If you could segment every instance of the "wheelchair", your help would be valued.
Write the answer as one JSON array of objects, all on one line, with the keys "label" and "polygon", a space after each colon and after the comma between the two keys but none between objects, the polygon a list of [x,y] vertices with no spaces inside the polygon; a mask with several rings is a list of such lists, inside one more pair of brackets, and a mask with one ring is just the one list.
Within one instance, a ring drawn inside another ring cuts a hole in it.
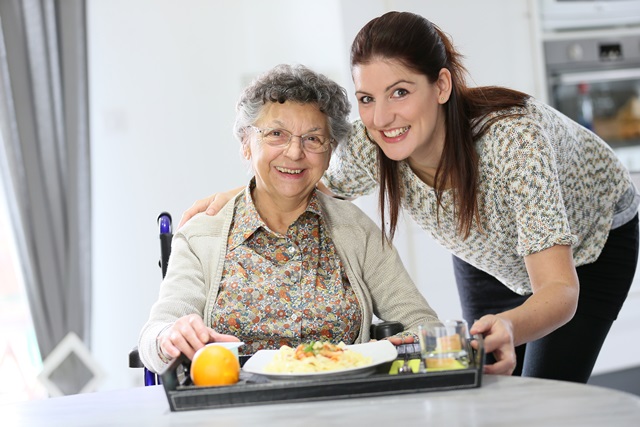
[{"label": "wheelchair", "polygon": [[[166,274],[169,257],[171,249],[171,242],[173,237],[172,230],[172,216],[167,212],[162,212],[157,219],[157,223],[159,226],[159,234],[161,250],[161,254],[159,262],[159,266],[161,269],[163,279]],[[147,386],[159,384],[161,383],[160,376],[151,371],[146,368],[140,359],[137,346],[129,352],[129,368],[144,368],[144,385]]]}]

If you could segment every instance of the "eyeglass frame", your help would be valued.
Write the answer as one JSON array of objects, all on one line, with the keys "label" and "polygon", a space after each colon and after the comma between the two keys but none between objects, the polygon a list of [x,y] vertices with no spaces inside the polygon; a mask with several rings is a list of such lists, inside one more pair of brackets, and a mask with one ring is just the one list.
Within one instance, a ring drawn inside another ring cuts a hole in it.
[{"label": "eyeglass frame", "polygon": [[[301,144],[302,149],[307,153],[317,154],[321,154],[327,152],[331,148],[331,144],[335,139],[312,133],[309,133],[301,135],[296,135],[286,129],[282,128],[260,128],[256,126],[250,125],[248,127],[255,130],[261,137],[261,142],[264,138],[263,132],[268,131],[273,131],[275,130],[285,132],[290,135],[288,140],[286,144],[280,145],[274,145],[270,143],[265,141],[265,143],[271,147],[277,148],[281,148],[285,150],[290,147],[293,137],[297,137],[300,138]],[[319,137],[325,138],[322,143],[322,147],[327,147],[322,151],[308,151],[304,142],[304,138],[310,135],[315,135]]]}]

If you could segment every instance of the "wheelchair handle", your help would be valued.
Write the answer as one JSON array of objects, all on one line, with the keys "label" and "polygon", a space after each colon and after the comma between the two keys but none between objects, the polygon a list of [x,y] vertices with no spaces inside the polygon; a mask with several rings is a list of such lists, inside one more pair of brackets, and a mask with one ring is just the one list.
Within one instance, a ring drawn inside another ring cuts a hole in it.
[{"label": "wheelchair handle", "polygon": [[162,212],[158,217],[157,221],[159,225],[160,230],[160,234],[167,234],[172,232],[172,220],[171,215],[167,212]]},{"label": "wheelchair handle", "polygon": [[173,237],[172,230],[172,220],[171,215],[167,212],[163,212],[158,216],[157,220],[160,229],[161,253],[161,257],[159,261],[159,265],[161,268],[163,278],[165,277],[169,258],[171,250],[171,242]]}]

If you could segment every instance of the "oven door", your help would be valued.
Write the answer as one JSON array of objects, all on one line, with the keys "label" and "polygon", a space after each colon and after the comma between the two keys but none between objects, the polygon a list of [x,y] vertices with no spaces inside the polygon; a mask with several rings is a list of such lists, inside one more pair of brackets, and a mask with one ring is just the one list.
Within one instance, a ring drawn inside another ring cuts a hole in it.
[{"label": "oven door", "polygon": [[[571,118],[588,126],[611,146],[630,171],[640,172],[640,67],[573,72],[565,72],[556,74],[550,78],[550,93],[552,105]],[[584,122],[585,108],[590,115],[588,124]]]}]

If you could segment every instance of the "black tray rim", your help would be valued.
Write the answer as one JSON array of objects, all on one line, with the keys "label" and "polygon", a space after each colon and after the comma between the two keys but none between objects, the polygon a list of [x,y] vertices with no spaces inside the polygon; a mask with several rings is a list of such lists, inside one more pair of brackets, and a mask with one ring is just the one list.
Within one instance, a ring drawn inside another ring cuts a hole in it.
[{"label": "black tray rim", "polygon": [[357,377],[334,378],[325,380],[285,380],[269,381],[258,375],[242,374],[240,383],[234,385],[217,387],[199,387],[189,384],[188,371],[189,359],[183,355],[175,359],[161,374],[161,381],[172,412],[202,409],[211,409],[282,403],[290,403],[350,398],[373,397],[378,396],[464,389],[481,387],[484,362],[484,344],[481,336],[473,336],[478,343],[478,350],[473,349],[469,343],[469,350],[472,355],[469,368],[457,370],[428,372],[405,375],[392,375],[387,373],[392,361],[379,366],[377,372],[369,376]]}]

